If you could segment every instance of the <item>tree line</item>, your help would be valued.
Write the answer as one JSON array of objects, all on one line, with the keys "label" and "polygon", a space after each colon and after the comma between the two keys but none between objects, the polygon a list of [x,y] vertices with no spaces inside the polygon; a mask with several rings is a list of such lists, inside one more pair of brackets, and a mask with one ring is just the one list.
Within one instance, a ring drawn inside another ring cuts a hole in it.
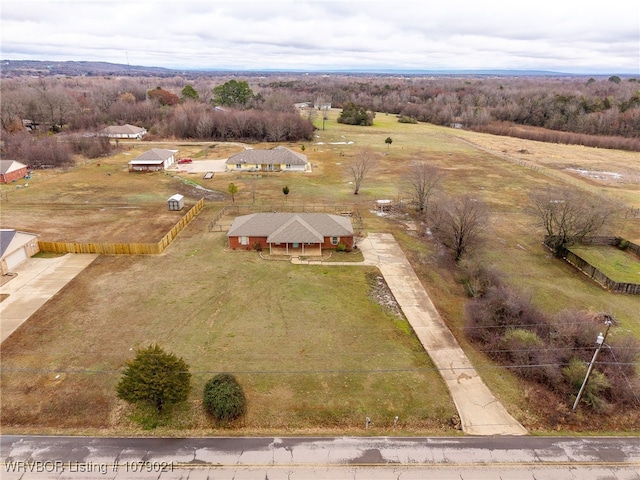
[{"label": "tree line", "polygon": [[640,150],[640,85],[637,78],[622,79],[616,76],[595,79],[580,76],[568,77],[508,77],[474,76],[450,77],[442,76],[426,77],[374,76],[365,78],[357,76],[337,76],[328,78],[305,77],[282,81],[270,81],[262,86],[263,91],[279,90],[300,98],[321,98],[331,103],[333,107],[344,108],[351,102],[367,111],[380,112],[398,115],[406,121],[419,121],[448,126],[454,124],[495,134],[531,135],[521,130],[507,129],[510,124],[541,128],[564,135],[548,135],[546,139],[541,132],[536,132],[536,140],[570,143],[581,143],[587,140],[584,136],[619,137],[628,141],[610,141],[607,147]]},{"label": "tree line", "polygon": [[[312,112],[305,118],[295,111],[294,104],[304,102],[326,103],[344,110],[341,118],[345,123],[370,124],[373,120],[372,112],[395,114],[404,122],[422,121],[440,125],[454,125],[500,135],[524,136],[536,140],[640,151],[640,86],[636,78],[605,77],[596,79],[583,77],[397,76],[316,75],[283,74],[279,76],[204,76],[196,78],[110,77],[26,77],[1,79],[0,123],[4,137],[26,131],[25,122],[40,131],[88,136],[109,125],[130,123],[146,128],[151,138],[170,137],[217,141],[230,140],[284,142],[310,139],[313,134]],[[85,141],[83,148],[98,156],[103,146]],[[13,156],[20,152],[15,150],[2,153]]]},{"label": "tree line", "polygon": [[[143,127],[149,132],[147,139],[164,138],[190,139],[208,141],[290,142],[311,139],[314,129],[310,119],[302,117],[295,109],[291,98],[275,93],[267,95],[255,94],[246,81],[230,80],[216,86],[202,82],[188,84],[179,79],[52,77],[34,78],[2,79],[2,102],[0,106],[0,120],[4,142],[2,152],[5,157],[22,161],[33,167],[60,166],[72,165],[74,152],[92,158],[108,154],[111,149],[109,142],[97,134],[106,126],[132,124]],[[157,81],[163,84],[153,86]]]}]

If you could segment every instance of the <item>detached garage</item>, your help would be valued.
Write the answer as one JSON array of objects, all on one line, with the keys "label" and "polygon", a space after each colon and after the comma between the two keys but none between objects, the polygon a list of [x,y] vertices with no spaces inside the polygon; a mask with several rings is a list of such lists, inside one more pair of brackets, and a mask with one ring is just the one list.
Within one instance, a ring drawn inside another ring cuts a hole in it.
[{"label": "detached garage", "polygon": [[18,231],[11,229],[0,229],[0,252],[1,256],[0,265],[0,270],[3,275],[9,273],[22,263],[35,254],[39,252],[39,248],[37,239],[39,235]]},{"label": "detached garage", "polygon": [[129,162],[129,172],[147,172],[162,171],[167,169],[176,162],[178,150],[170,150],[155,148],[150,149]]}]

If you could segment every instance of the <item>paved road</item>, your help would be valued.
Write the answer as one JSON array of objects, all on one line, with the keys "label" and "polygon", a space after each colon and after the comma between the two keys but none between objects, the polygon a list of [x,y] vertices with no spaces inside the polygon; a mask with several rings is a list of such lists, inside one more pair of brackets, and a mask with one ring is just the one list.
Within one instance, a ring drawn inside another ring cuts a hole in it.
[{"label": "paved road", "polygon": [[16,276],[0,287],[0,294],[9,294],[0,304],[0,343],[9,336],[37,310],[87,266],[97,258],[97,254],[68,254],[52,258],[31,258],[17,267],[13,272]]},{"label": "paved road", "polygon": [[608,479],[640,479],[640,438],[499,437],[371,438],[340,437],[336,438],[267,437],[255,438],[117,438],[2,436],[0,440],[0,476],[3,480],[39,478],[127,479],[138,478],[172,479],[176,478],[203,479],[422,479],[427,478],[467,480],[476,479]]},{"label": "paved road", "polygon": [[[377,266],[380,270],[405,316],[446,383],[461,419],[462,428],[465,433],[473,435],[526,435],[526,429],[515,420],[495,397],[484,383],[439,314],[403,252],[392,235],[383,233],[370,233],[358,245],[366,259],[360,264]],[[358,263],[336,263],[326,262],[325,265],[358,265]],[[296,259],[294,263],[321,264],[317,261],[302,262]]]}]

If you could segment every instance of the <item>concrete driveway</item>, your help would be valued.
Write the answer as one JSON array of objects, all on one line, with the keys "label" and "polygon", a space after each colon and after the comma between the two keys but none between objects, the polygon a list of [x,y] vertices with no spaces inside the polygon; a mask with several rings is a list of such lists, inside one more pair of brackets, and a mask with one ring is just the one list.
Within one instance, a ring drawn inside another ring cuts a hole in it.
[{"label": "concrete driveway", "polygon": [[191,163],[185,164],[180,164],[176,163],[169,168],[168,171],[174,171],[190,173],[207,173],[205,172],[221,173],[226,171],[226,165],[225,163],[227,159],[203,159],[201,160],[195,160]]},{"label": "concrete driveway", "polygon": [[514,419],[488,389],[444,322],[393,235],[382,233],[370,233],[357,244],[364,256],[364,262],[358,263],[338,262],[304,261],[291,259],[295,263],[301,263],[331,265],[369,265],[378,267],[411,326],[445,381],[460,416],[463,432],[473,435],[526,435],[528,431]]},{"label": "concrete driveway", "polygon": [[522,435],[528,432],[513,418],[493,395],[484,383],[439,314],[403,252],[392,234],[369,234],[360,246],[366,258],[377,263],[380,270],[410,324],[442,376],[450,392],[459,414],[464,432],[473,435]]},{"label": "concrete driveway", "polygon": [[8,337],[37,310],[87,266],[97,258],[98,254],[67,254],[62,256],[51,258],[31,258],[14,269],[15,276],[10,280],[0,287],[0,294],[9,295],[0,304],[0,343]]}]

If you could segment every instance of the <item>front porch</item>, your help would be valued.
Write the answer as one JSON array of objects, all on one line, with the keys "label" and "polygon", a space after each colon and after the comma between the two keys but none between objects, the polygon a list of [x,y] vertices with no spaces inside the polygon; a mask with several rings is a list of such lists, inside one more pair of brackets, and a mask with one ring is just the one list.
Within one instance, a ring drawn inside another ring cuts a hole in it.
[{"label": "front porch", "polygon": [[289,243],[285,244],[281,244],[277,245],[273,244],[269,244],[269,255],[285,255],[294,257],[305,256],[322,256],[322,249],[320,244]]}]

